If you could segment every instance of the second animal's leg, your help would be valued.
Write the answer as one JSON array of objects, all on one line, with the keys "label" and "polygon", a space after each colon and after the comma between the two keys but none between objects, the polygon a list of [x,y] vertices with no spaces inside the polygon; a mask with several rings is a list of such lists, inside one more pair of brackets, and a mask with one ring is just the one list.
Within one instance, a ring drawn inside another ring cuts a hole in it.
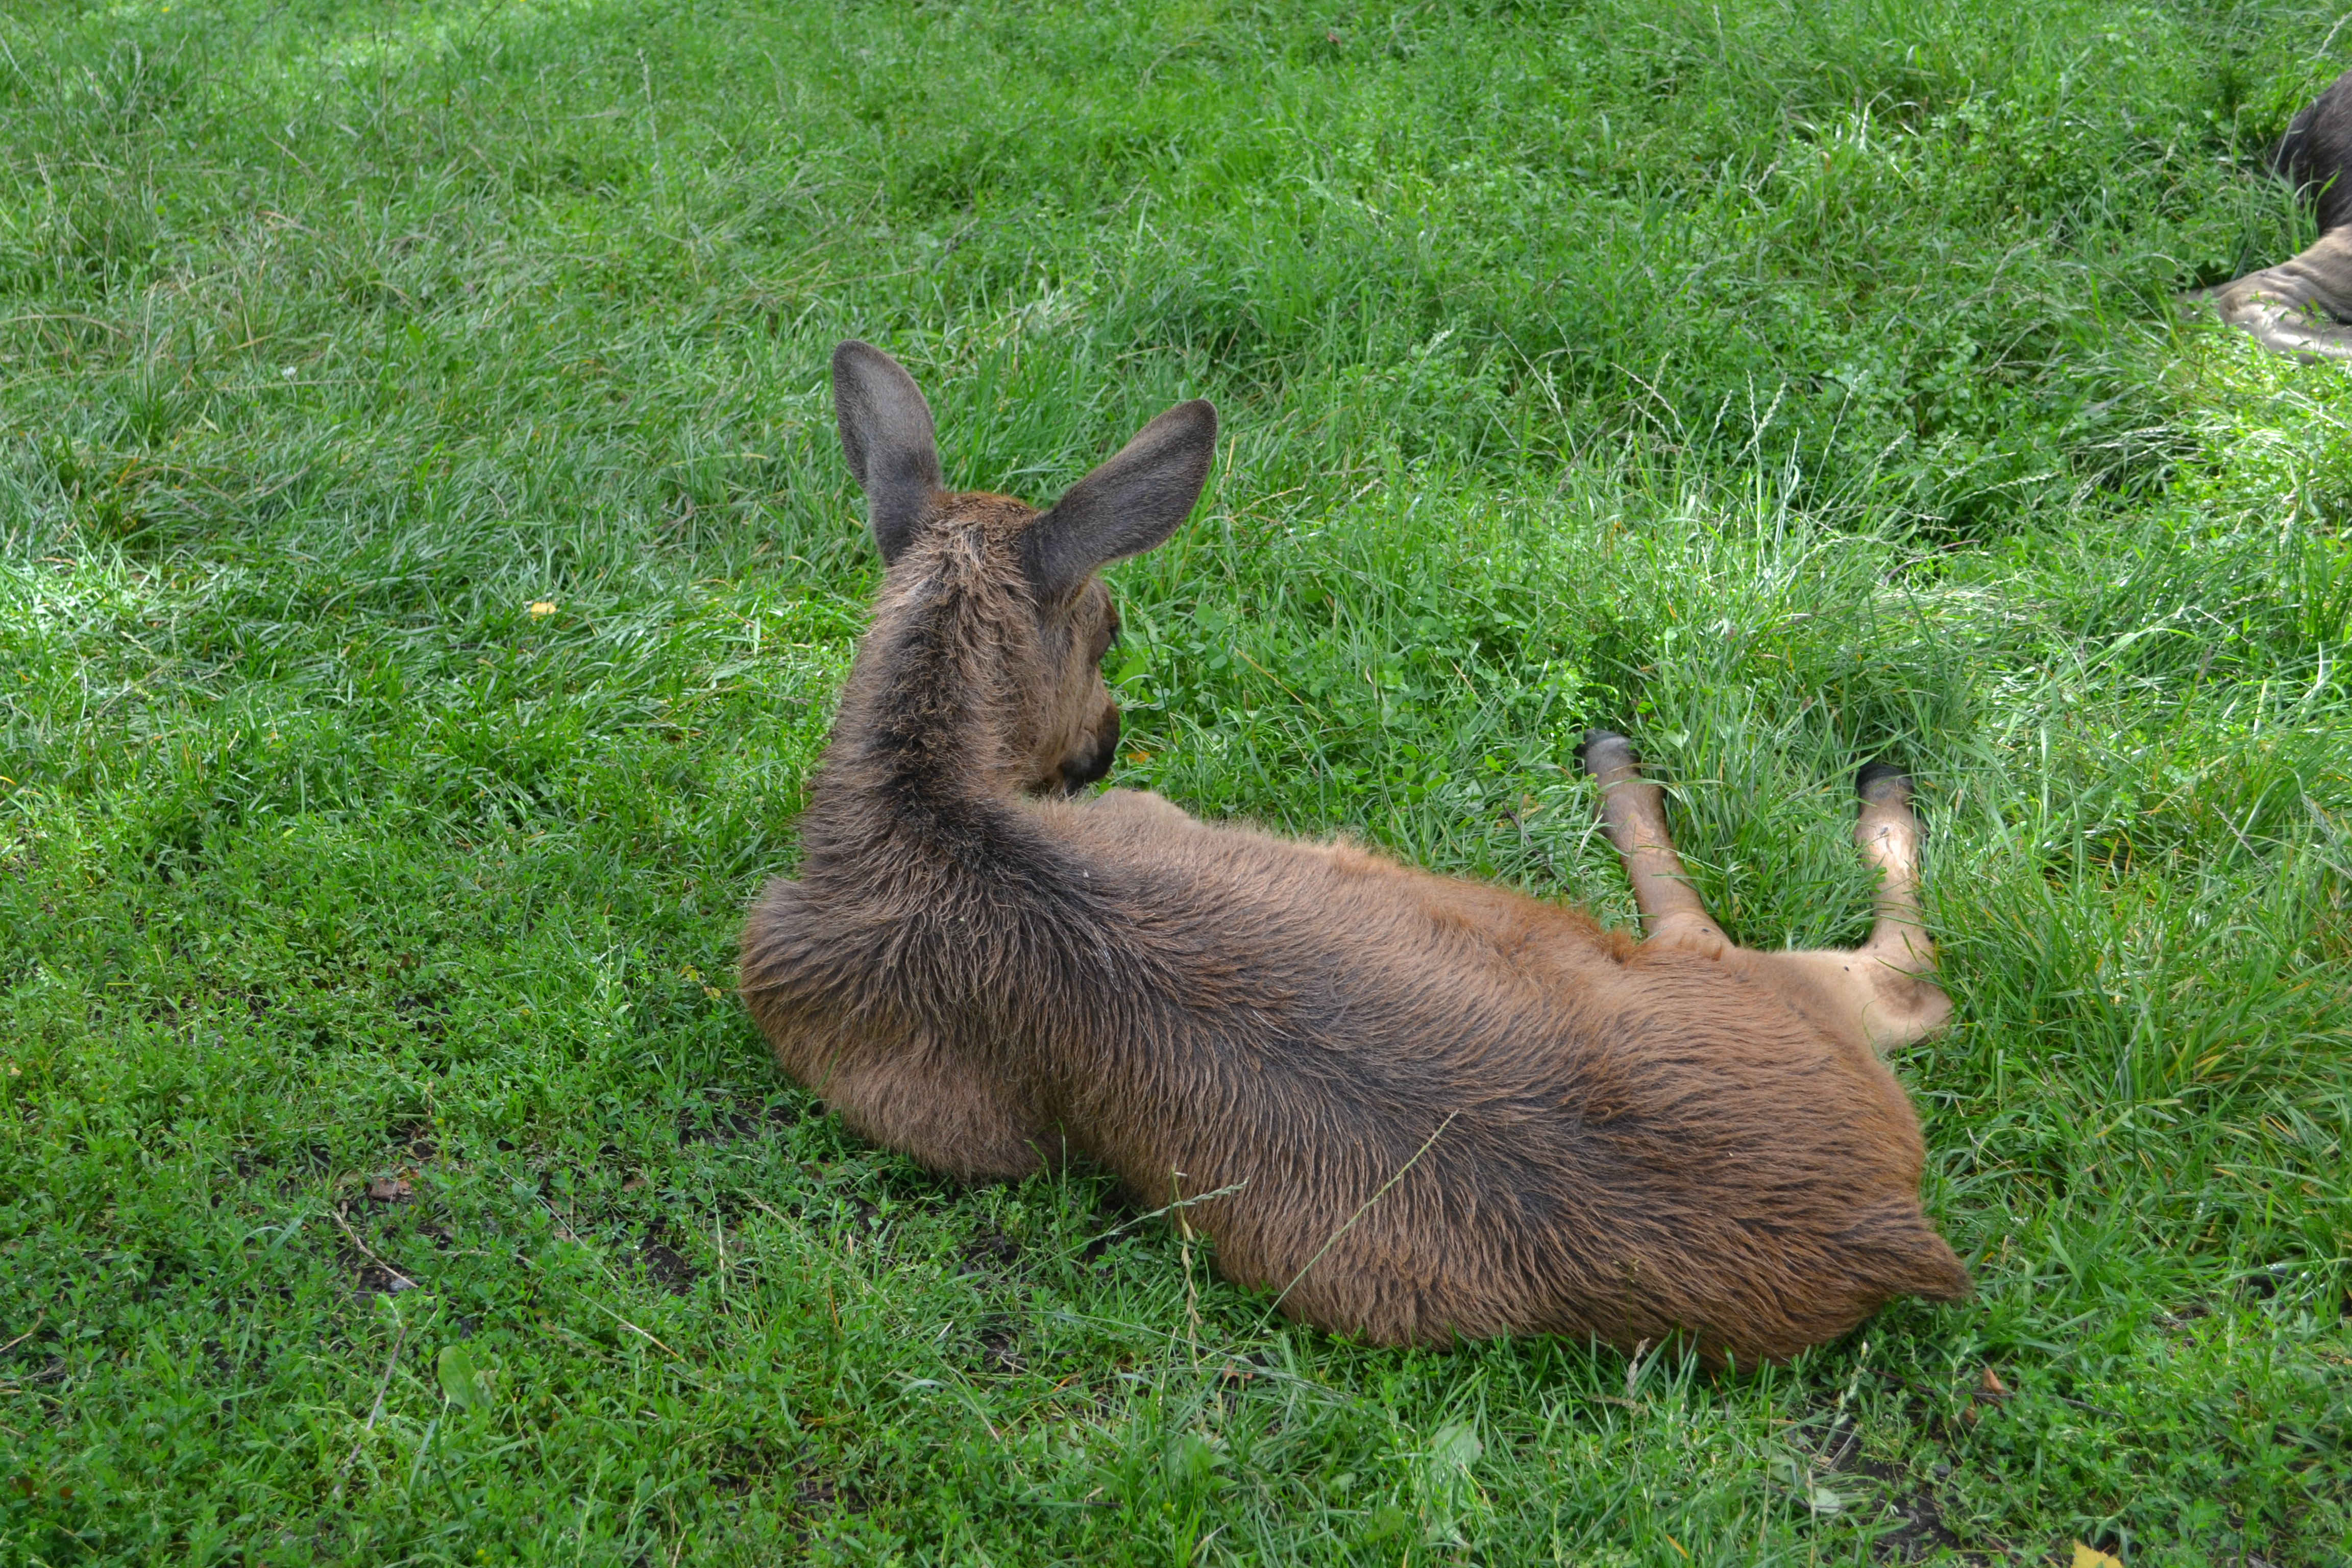
[{"label": "second animal's leg", "polygon": [[1719,951],[1732,947],[1690,885],[1667,833],[1662,788],[1641,778],[1627,738],[1615,732],[1598,730],[1588,731],[1580,757],[1601,788],[1602,826],[1623,861],[1648,939]]},{"label": "second animal's leg", "polygon": [[2324,233],[2313,246],[2285,262],[2252,273],[2212,290],[2210,297],[2224,321],[2249,332],[2265,348],[2310,360],[2352,361],[2352,226],[2340,226]]}]

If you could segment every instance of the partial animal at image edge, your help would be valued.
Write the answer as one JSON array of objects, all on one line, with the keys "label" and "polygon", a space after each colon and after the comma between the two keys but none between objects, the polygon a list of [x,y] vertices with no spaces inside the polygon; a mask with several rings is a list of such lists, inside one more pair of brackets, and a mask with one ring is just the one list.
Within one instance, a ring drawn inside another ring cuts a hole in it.
[{"label": "partial animal at image edge", "polygon": [[2248,332],[2265,348],[2310,360],[2352,363],[2352,71],[2347,71],[2295,116],[2269,158],[2272,169],[2298,191],[2314,197],[2320,233],[2314,244],[2286,261],[2252,272],[2210,291],[2209,297],[2225,321]]},{"label": "partial animal at image edge", "polygon": [[1688,886],[1667,835],[1662,790],[1640,776],[1624,737],[1595,731],[1584,753],[1647,931],[1639,942],[1575,910],[1402,866],[1361,847],[1203,823],[1146,792],[1080,793],[1109,769],[1119,718],[1099,670],[1118,623],[1098,568],[1163,543],[1190,514],[1215,451],[1216,415],[1201,400],[1170,409],[1042,513],[1005,496],[945,490],[929,406],[903,368],[854,341],[834,354],[837,419],[887,570],[802,820],[800,876],[771,881],[744,928],[738,985],[783,1068],[863,1134],[964,1180],[1017,1179],[1074,1154],[1108,1167],[1146,1205],[1182,1201],[1229,1280],[1272,1293],[1292,1319],[1385,1344],[1540,1332],[1632,1346],[1681,1340],[1712,1361],[1754,1364],[1840,1337],[1895,1297],[1964,1298],[1969,1278],[1918,1203],[1924,1146],[1912,1104],[1877,1053],[1934,1031],[1949,1014],[1916,908],[1917,824],[1900,773],[1864,773],[1855,838],[1879,874],[1871,938],[1853,952],[1755,952],[1730,943]]}]

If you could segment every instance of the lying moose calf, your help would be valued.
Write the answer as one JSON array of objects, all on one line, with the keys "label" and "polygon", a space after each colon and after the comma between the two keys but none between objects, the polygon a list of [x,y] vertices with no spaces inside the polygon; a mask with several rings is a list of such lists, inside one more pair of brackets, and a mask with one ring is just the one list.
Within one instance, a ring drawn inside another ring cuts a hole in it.
[{"label": "lying moose calf", "polygon": [[2320,235],[2313,245],[2287,261],[2244,276],[2210,292],[2223,320],[2248,331],[2266,348],[2308,359],[2352,362],[2352,72],[2347,72],[2295,116],[2270,157],[2273,170],[2300,191],[2315,195]]},{"label": "lying moose calf", "polygon": [[803,817],[802,876],[770,883],[743,932],[739,984],[783,1068],[863,1133],[958,1178],[1013,1179],[1071,1150],[1106,1164],[1147,1203],[1184,1199],[1229,1279],[1276,1290],[1293,1318],[1390,1344],[1521,1331],[1657,1343],[1678,1334],[1709,1359],[1776,1359],[1843,1334],[1895,1296],[1963,1297],[1969,1278],[1920,1210],[1921,1137],[1912,1107],[1874,1049],[1920,1037],[1948,1016],[1915,901],[1917,829],[1900,773],[1865,771],[1856,841],[1880,872],[1874,933],[1854,952],[1748,952],[1727,941],[1682,878],[1656,785],[1641,781],[1623,737],[1596,731],[1584,751],[1649,931],[1639,944],[1579,911],[1402,867],[1349,845],[1306,843],[1200,822],[1150,793],[1077,794],[1110,767],[1119,717],[1098,670],[1118,623],[1097,568],[1161,544],[1189,513],[1212,463],[1217,420],[1204,400],[1172,407],[1042,514],[1005,496],[944,491],[929,410],[906,372],[876,348],[850,341],[833,358],[839,433],[888,568]]}]

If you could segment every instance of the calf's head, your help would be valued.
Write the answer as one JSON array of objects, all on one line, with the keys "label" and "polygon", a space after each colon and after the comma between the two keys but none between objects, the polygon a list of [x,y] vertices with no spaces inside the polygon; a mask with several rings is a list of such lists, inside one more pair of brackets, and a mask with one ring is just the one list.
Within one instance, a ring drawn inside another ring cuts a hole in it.
[{"label": "calf's head", "polygon": [[929,409],[906,371],[882,351],[855,340],[840,343],[832,359],[837,423],[845,458],[868,500],[870,525],[887,568],[884,614],[960,595],[962,626],[980,628],[971,645],[951,651],[969,665],[968,683],[992,698],[1004,747],[1024,789],[1076,792],[1109,771],[1118,734],[1118,712],[1100,669],[1118,631],[1118,616],[1097,573],[1104,564],[1160,545],[1187,517],[1210,470],[1217,428],[1214,408],[1204,399],[1180,404],[1152,420],[1120,450],[1041,512],[1006,496],[945,490]]}]

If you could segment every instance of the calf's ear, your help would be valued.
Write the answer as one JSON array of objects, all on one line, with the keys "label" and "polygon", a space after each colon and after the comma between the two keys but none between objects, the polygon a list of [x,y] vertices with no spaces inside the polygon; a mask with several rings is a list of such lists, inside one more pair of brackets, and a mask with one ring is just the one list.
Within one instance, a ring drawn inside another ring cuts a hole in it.
[{"label": "calf's ear", "polygon": [[886,563],[894,563],[937,506],[944,491],[932,418],[925,400],[908,374],[891,357],[864,342],[850,340],[838,344],[831,359],[837,426],[847,465],[868,499],[870,526]]},{"label": "calf's ear", "polygon": [[1167,540],[1190,512],[1204,483],[1213,458],[1218,426],[1215,409],[1207,400],[1198,399],[1176,405],[1150,422],[1117,454],[1088,474],[1024,530],[1021,537],[1024,569],[1043,603],[1056,603],[1079,587],[1100,565],[1153,549]]}]

